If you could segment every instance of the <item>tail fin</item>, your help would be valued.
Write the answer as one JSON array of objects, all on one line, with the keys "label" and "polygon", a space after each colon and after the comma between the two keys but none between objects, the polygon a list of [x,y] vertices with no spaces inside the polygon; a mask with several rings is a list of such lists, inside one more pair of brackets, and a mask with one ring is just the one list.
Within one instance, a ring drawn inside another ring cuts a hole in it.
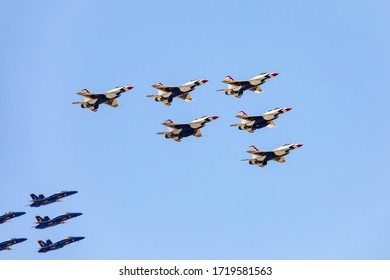
[{"label": "tail fin", "polygon": [[32,199],[33,200],[38,200],[39,199],[38,196],[37,196],[33,193],[31,193],[30,196]]},{"label": "tail fin", "polygon": [[44,247],[46,246],[45,242],[41,240],[38,240],[39,245],[43,248]]},{"label": "tail fin", "polygon": [[45,221],[49,221],[51,219],[47,216],[44,216],[43,220]]},{"label": "tail fin", "polygon": [[42,194],[40,194],[38,195],[39,199],[44,199],[46,197]]},{"label": "tail fin", "polygon": [[83,93],[91,93],[86,89],[84,89],[79,92]]},{"label": "tail fin", "polygon": [[241,112],[238,112],[237,116],[249,116],[243,111],[239,111]]},{"label": "tail fin", "polygon": [[174,122],[170,119],[167,120],[163,123],[167,123],[170,124]]},{"label": "tail fin", "polygon": [[234,79],[230,76],[229,75],[225,77],[223,81],[223,82],[227,82],[234,81]]},{"label": "tail fin", "polygon": [[258,149],[254,146],[252,145],[253,146],[249,146],[251,152],[252,151],[256,151],[256,152],[260,150]]},{"label": "tail fin", "polygon": [[37,219],[38,223],[42,223],[44,220],[38,215],[34,217]]},{"label": "tail fin", "polygon": [[50,246],[49,245],[53,244],[51,240],[49,239],[47,239],[46,242],[46,246]]},{"label": "tail fin", "polygon": [[163,86],[163,85],[160,81],[160,83],[153,84],[152,87],[157,88],[155,87]]}]

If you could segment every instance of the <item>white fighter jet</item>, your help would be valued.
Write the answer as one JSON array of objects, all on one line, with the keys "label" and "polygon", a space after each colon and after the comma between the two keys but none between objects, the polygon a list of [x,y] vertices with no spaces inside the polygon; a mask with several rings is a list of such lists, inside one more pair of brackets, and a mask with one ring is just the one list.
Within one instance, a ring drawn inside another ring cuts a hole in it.
[{"label": "white fighter jet", "polygon": [[228,88],[219,90],[217,91],[225,92],[226,95],[231,95],[240,98],[245,90],[249,90],[253,92],[259,93],[263,92],[260,86],[266,82],[266,80],[274,77],[278,75],[280,73],[274,73],[266,72],[247,80],[235,80],[230,76],[226,76],[224,80],[221,82],[228,84]]},{"label": "white fighter jet", "polygon": [[177,97],[184,100],[188,102],[192,102],[192,96],[191,98],[190,92],[194,90],[197,87],[209,81],[207,80],[193,80],[191,81],[186,83],[180,86],[166,86],[161,83],[153,84],[152,87],[156,88],[159,92],[155,95],[147,95],[147,97],[152,98],[154,98],[156,102],[163,102],[165,105],[170,106],[173,99],[173,98]]},{"label": "white fighter jet", "polygon": [[71,104],[80,104],[82,108],[87,108],[94,112],[96,112],[100,104],[103,104],[116,108],[118,107],[118,102],[117,104],[116,98],[120,97],[122,93],[126,92],[134,88],[131,86],[119,86],[102,94],[98,94],[89,92],[86,88],[81,91],[76,93],[84,97],[84,101],[80,102],[74,102]]},{"label": "white fighter jet", "polygon": [[239,130],[245,130],[251,133],[252,133],[257,129],[264,128],[262,127],[267,127],[274,128],[275,126],[274,122],[273,121],[278,118],[280,114],[282,114],[291,110],[293,108],[275,108],[270,110],[269,110],[264,114],[260,116],[253,116],[247,115],[244,111],[240,111],[236,116],[236,117],[241,119],[241,123],[239,124],[233,124],[230,126],[237,126]]},{"label": "white fighter jet", "polygon": [[175,123],[171,120],[170,119],[166,121],[162,124],[168,127],[169,131],[165,132],[160,132],[156,134],[162,135],[165,135],[165,138],[170,139],[172,139],[178,142],[180,142],[182,138],[187,137],[193,135],[196,137],[202,137],[202,135],[200,129],[204,127],[207,123],[215,120],[219,117],[217,116],[203,116],[203,117],[196,119],[189,123],[182,123],[184,124]]},{"label": "white fighter jet", "polygon": [[262,167],[266,166],[268,161],[272,160],[276,161],[280,163],[285,163],[285,158],[283,157],[291,152],[289,151],[299,148],[303,146],[303,144],[286,144],[272,151],[262,151],[258,149],[254,146],[249,146],[250,150],[246,151],[251,154],[252,154],[252,158],[250,159],[244,159],[241,161],[247,161],[252,165],[256,165],[260,167]]}]

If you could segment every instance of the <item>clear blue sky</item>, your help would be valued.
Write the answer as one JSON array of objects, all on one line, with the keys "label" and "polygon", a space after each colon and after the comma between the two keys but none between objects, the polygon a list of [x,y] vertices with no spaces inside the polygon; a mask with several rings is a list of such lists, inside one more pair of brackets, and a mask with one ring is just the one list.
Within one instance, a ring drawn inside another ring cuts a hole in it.
[{"label": "clear blue sky", "polygon": [[[27,211],[26,215],[0,226],[0,241],[16,236],[30,239],[14,247],[15,251],[0,252],[0,259],[390,259],[390,219],[389,140],[390,6],[387,1],[333,1],[5,1],[1,1],[0,92],[2,97],[0,151],[0,211]],[[155,133],[166,129],[160,123],[169,118],[177,122],[190,121],[203,115],[217,115],[221,117],[203,129],[204,138],[187,138],[178,144]],[[192,79],[209,79],[208,83],[194,91],[192,104],[176,99],[169,108],[144,96],[156,92],[150,85],[159,82],[177,86]],[[75,93],[85,87],[94,92],[103,92],[119,85],[132,85],[134,89],[117,100],[122,107],[115,109],[102,105],[95,114],[70,103],[82,99]],[[250,134],[228,126],[236,121],[235,114],[242,109],[251,114],[260,114],[277,106],[294,108],[275,122],[278,128],[261,130]],[[261,95],[248,92],[240,100],[215,91],[225,86],[220,82],[227,74],[242,80],[266,71],[280,72],[279,76],[267,82]],[[286,143],[304,143],[303,148],[292,152],[284,165],[273,162],[263,169],[241,162],[249,145],[264,149],[274,149]],[[63,189],[80,191],[62,203],[38,208],[26,208],[32,192],[48,195]],[[83,212],[82,216],[54,228],[43,230],[32,229],[35,214],[55,216],[68,211]],[[71,235],[86,236],[85,240],[55,252],[37,254],[38,239],[58,240]]]}]

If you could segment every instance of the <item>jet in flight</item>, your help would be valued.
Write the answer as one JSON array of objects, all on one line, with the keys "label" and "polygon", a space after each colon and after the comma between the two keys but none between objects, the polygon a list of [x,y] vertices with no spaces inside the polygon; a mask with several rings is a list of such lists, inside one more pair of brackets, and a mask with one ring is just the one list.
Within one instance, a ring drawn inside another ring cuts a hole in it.
[{"label": "jet in flight", "polygon": [[23,242],[27,240],[26,238],[12,238],[12,239],[4,241],[5,242],[0,242],[0,251],[5,250],[13,250],[10,247],[10,246]]},{"label": "jet in flight", "polygon": [[252,154],[252,158],[250,159],[244,159],[241,161],[247,161],[252,165],[256,165],[260,167],[262,167],[266,166],[268,161],[272,160],[276,161],[280,163],[285,163],[285,158],[283,157],[291,152],[289,151],[299,148],[303,146],[303,144],[286,144],[272,151],[262,151],[258,149],[254,146],[249,146],[250,150],[246,151],[251,154]]},{"label": "jet in flight", "polygon": [[158,90],[158,93],[154,95],[146,95],[150,98],[154,98],[156,102],[161,102],[166,105],[170,107],[173,98],[177,97],[184,100],[188,102],[192,101],[192,96],[191,98],[190,92],[194,90],[197,87],[209,81],[207,80],[193,80],[180,86],[166,86],[161,83],[151,85]]},{"label": "jet in flight", "polygon": [[70,237],[60,240],[54,243],[49,239],[45,240],[47,241],[45,242],[41,240],[38,240],[38,242],[41,247],[38,252],[40,253],[44,253],[62,248],[65,246],[70,244],[81,240],[85,238],[86,237],[76,237],[70,236]]},{"label": "jet in flight", "polygon": [[26,212],[7,212],[2,215],[0,215],[0,224],[7,222],[8,222],[12,219],[20,216],[26,214]]},{"label": "jet in flight", "polygon": [[266,72],[247,80],[235,80],[230,76],[226,76],[224,80],[221,82],[228,84],[228,88],[219,90],[217,91],[225,92],[226,95],[231,95],[240,98],[245,90],[249,90],[253,92],[259,93],[263,92],[260,86],[266,82],[266,80],[274,77],[278,75],[280,73],[274,73]]},{"label": "jet in flight", "polygon": [[203,117],[196,119],[189,123],[185,123],[181,124],[179,123],[175,123],[171,120],[170,119],[161,124],[167,126],[169,131],[165,132],[160,132],[156,134],[165,135],[165,138],[170,139],[172,139],[178,142],[180,142],[182,138],[187,137],[193,135],[196,137],[201,137],[202,135],[200,131],[200,129],[204,127],[207,123],[215,120],[219,117],[217,116],[203,116]]},{"label": "jet in flight", "polygon": [[239,124],[233,124],[230,126],[237,126],[239,130],[245,130],[251,133],[252,133],[257,129],[264,128],[262,127],[267,127],[274,128],[275,126],[274,122],[273,121],[278,118],[280,114],[282,114],[291,110],[291,108],[275,108],[270,110],[269,110],[264,114],[260,116],[253,116],[247,115],[244,111],[240,111],[236,116],[237,118],[241,119],[241,123]]},{"label": "jet in flight", "polygon": [[37,220],[37,226],[34,227],[37,229],[43,229],[54,226],[60,224],[65,224],[65,221],[79,216],[83,214],[81,213],[66,213],[51,219],[47,216],[46,216],[43,218],[39,216],[35,216]]},{"label": "jet in flight", "polygon": [[121,96],[121,94],[130,90],[134,88],[131,86],[119,86],[102,94],[90,93],[87,89],[83,89],[82,91],[76,93],[84,97],[84,101],[80,102],[74,102],[71,104],[80,104],[82,108],[87,108],[94,112],[96,112],[99,107],[100,104],[104,104],[112,107],[117,108],[118,106],[116,99]]},{"label": "jet in flight", "polygon": [[30,194],[31,198],[32,198],[31,202],[33,202],[34,203],[30,204],[30,207],[38,207],[56,202],[60,202],[61,201],[60,199],[77,193],[79,191],[60,191],[62,192],[58,192],[50,196],[46,197],[42,194],[39,194],[38,196],[34,194]]}]

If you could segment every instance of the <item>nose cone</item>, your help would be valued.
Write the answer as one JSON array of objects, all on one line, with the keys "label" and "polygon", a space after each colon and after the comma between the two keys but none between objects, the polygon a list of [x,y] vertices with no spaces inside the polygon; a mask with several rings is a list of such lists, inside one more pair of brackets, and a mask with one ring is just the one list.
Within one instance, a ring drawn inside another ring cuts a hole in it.
[{"label": "nose cone", "polygon": [[211,119],[214,120],[218,119],[220,117],[218,116],[212,116]]},{"label": "nose cone", "polygon": [[201,80],[202,83],[207,83],[209,81],[207,80]]},{"label": "nose cone", "polygon": [[18,242],[19,240],[19,242],[23,242],[27,240],[27,238],[19,238]]},{"label": "nose cone", "polygon": [[275,72],[271,74],[274,76],[274,77],[279,75],[279,73]]},{"label": "nose cone", "polygon": [[134,89],[132,88],[134,87],[130,86],[125,87],[128,89],[126,90],[129,90]]},{"label": "nose cone", "polygon": [[303,144],[296,144],[296,147],[299,148],[303,146]]},{"label": "nose cone", "polygon": [[77,217],[83,214],[81,213],[73,213],[72,215],[73,217]]},{"label": "nose cone", "polygon": [[71,195],[78,193],[78,191],[69,191],[68,194]]},{"label": "nose cone", "polygon": [[79,241],[85,239],[85,237],[75,237],[75,241]]},{"label": "nose cone", "polygon": [[285,111],[289,111],[293,109],[291,108],[285,108]]}]

